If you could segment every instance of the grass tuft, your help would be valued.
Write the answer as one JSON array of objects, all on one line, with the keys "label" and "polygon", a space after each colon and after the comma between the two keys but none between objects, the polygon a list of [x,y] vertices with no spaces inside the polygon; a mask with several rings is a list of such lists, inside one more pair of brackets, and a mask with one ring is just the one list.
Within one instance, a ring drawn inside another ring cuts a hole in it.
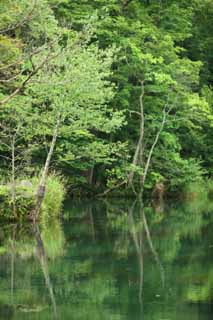
[{"label": "grass tuft", "polygon": [[[46,191],[41,211],[41,218],[49,218],[54,217],[60,214],[61,209],[62,205],[65,195],[64,179],[60,175],[53,173],[48,177],[46,185]],[[39,177],[34,177],[30,179],[26,179],[26,177],[16,181],[15,193],[16,191],[16,200],[15,205],[17,218],[22,219],[26,219],[33,209],[34,209],[36,200],[36,193],[39,181]],[[6,183],[4,184],[0,184],[0,218],[11,220],[14,219],[14,215],[12,199],[12,188],[10,183]]]}]

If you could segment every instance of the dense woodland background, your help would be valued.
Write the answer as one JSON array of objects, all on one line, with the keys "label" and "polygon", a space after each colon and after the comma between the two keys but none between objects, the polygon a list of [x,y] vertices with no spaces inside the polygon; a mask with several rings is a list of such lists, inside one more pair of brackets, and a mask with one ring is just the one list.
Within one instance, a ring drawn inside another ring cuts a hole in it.
[{"label": "dense woodland background", "polygon": [[0,176],[3,182],[32,178],[39,173],[44,165],[54,134],[56,139],[50,165],[50,172],[56,172],[64,176],[70,195],[88,195],[110,191],[123,193],[137,192],[143,187],[147,190],[153,190],[157,183],[163,184],[169,192],[175,193],[191,182],[211,178],[213,174],[213,106],[212,77],[213,60],[213,0],[152,0],[148,1],[136,0],[30,0],[1,0],[0,5]]}]

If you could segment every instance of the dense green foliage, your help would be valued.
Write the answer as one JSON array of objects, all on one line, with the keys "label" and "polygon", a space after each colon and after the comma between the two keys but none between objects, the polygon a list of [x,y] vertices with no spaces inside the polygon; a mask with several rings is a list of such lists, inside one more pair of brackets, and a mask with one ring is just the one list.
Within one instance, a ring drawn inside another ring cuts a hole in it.
[{"label": "dense green foliage", "polygon": [[[157,182],[162,182],[170,192],[179,190],[189,183],[211,177],[213,164],[212,138],[213,133],[212,52],[213,47],[212,32],[212,20],[213,4],[211,0],[174,1],[102,0],[75,0],[39,0],[35,1],[19,0],[2,0],[0,6],[0,142],[0,175],[7,181],[18,179],[23,175],[32,177],[39,173],[45,161],[46,155],[51,142],[57,117],[60,116],[61,121],[50,169],[59,171],[66,176],[69,193],[75,195],[100,193],[107,188],[114,190],[120,184],[124,193],[124,183],[128,184],[129,172],[134,173],[133,188],[137,192],[154,142],[162,123],[165,111],[169,111],[151,156],[149,169],[144,189],[152,190]],[[139,138],[141,125],[140,99],[143,90],[142,102],[144,109],[144,135],[135,164],[133,160]]]}]

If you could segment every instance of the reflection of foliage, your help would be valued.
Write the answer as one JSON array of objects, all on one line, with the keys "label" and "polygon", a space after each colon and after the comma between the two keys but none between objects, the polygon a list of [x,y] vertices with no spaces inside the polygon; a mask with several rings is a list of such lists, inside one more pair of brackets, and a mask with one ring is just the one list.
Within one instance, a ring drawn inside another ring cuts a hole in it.
[{"label": "reflection of foliage", "polygon": [[[46,292],[41,291],[39,287],[34,287],[34,278],[39,277],[42,282],[44,282],[44,278],[43,272],[48,270],[44,258],[39,256],[37,240],[34,237],[34,232],[32,227],[30,224],[18,225],[7,225],[1,228],[0,243],[0,248],[2,253],[1,258],[1,262],[6,269],[0,269],[0,275],[3,271],[3,283],[4,288],[10,288],[5,291],[0,289],[0,316],[6,305],[15,316],[15,319],[24,319],[23,314],[31,313],[35,314],[44,310],[48,309],[49,301]],[[52,255],[53,259],[62,254],[64,242],[64,236],[59,222],[56,220],[45,226],[43,224],[42,232],[44,239],[42,240],[47,251],[47,255]],[[51,234],[57,236],[53,245]],[[16,288],[18,288],[18,292],[14,294]],[[37,263],[34,262],[36,258]]]},{"label": "reflection of foliage", "polygon": [[189,286],[185,293],[185,298],[190,301],[195,303],[196,302],[210,302],[212,298],[213,278],[213,271],[211,270],[209,271],[207,267],[206,273],[207,272],[205,276],[203,276],[204,272],[203,268],[204,269],[205,269],[203,265],[197,265],[191,270],[190,270],[192,274],[191,273],[192,282]]},{"label": "reflection of foliage", "polygon": [[[13,225],[11,224],[1,230],[2,236],[0,234],[0,241],[3,241],[3,245],[0,248],[0,252],[9,254],[13,253],[17,256],[19,256],[22,258],[28,258],[34,255],[35,251],[35,240],[33,236],[31,226],[27,224],[23,225]],[[63,232],[59,221],[55,219],[50,222],[46,221],[42,226],[41,236],[45,247],[46,252],[48,257],[53,258],[63,254],[64,238]]]},{"label": "reflection of foliage", "polygon": [[28,258],[32,256],[34,252],[34,242],[32,238],[30,236],[30,226],[28,225],[22,227],[17,225],[9,225],[7,226],[1,226],[1,234],[0,239],[1,245],[0,250],[8,254],[14,254],[23,258]]},{"label": "reflection of foliage", "polygon": [[[208,232],[212,226],[212,217],[205,208],[210,208],[210,203],[206,203],[202,209],[199,203],[197,209],[193,214],[192,207],[196,208],[195,202],[189,206],[189,202],[164,208],[160,213],[155,211],[150,204],[144,208],[153,246],[164,268],[165,276],[165,287],[161,283],[160,268],[149,242],[140,205],[133,206],[131,202],[112,202],[83,203],[67,206],[63,229],[61,224],[57,221],[48,222],[43,221],[41,228],[41,236],[44,246],[48,264],[49,276],[51,280],[60,319],[117,320],[134,319],[142,318],[138,295],[141,277],[139,259],[143,258],[143,272],[144,276],[142,298],[144,306],[143,315],[148,319],[182,319],[176,304],[184,304],[185,318],[196,318],[197,310],[193,303],[203,303],[212,300],[213,275],[212,271],[211,252],[212,235]],[[10,319],[19,320],[24,320],[24,309],[29,310],[25,318],[47,320],[53,319],[50,302],[39,259],[33,257],[36,247],[36,243],[32,237],[31,229],[26,225],[22,228],[11,226],[5,226],[0,229],[0,248],[2,252],[0,256],[0,309],[7,305],[12,309],[14,316]],[[14,284],[14,297],[12,303],[10,298],[9,289],[11,278],[11,260],[14,254],[15,263]],[[135,235],[140,243],[139,252],[134,241]],[[29,246],[29,254],[24,255],[25,246]],[[130,217],[132,207],[134,209]]]},{"label": "reflection of foliage", "polygon": [[48,257],[49,258],[54,259],[59,256],[63,255],[64,241],[65,241],[63,232],[60,222],[55,219],[50,222],[46,222],[49,224],[45,224],[41,232],[41,236],[43,241],[46,253]]},{"label": "reflection of foliage", "polygon": [[[209,201],[204,193],[200,193],[197,198],[190,201],[188,200],[184,203],[168,207],[162,212],[156,212],[151,206],[143,208],[147,217],[153,240],[154,246],[159,255],[163,265],[167,265],[167,282],[171,284],[174,278],[180,279],[184,278],[187,274],[191,276],[187,282],[181,281],[181,293],[185,301],[205,301],[212,297],[211,262],[209,265],[209,261],[205,256],[205,247],[199,241],[199,247],[193,247],[193,243],[197,243],[202,234],[202,229],[208,225],[212,216],[207,213],[212,211],[213,203]],[[108,223],[108,227],[117,232],[117,237],[114,243],[114,250],[119,258],[121,257],[120,251],[131,253],[130,244],[126,239],[130,239],[131,227],[128,223],[126,211],[116,210],[116,206],[112,205],[109,202],[107,206]],[[147,269],[145,264],[145,283],[154,283],[159,283],[159,276],[156,272],[156,268]],[[139,207],[134,210],[134,218],[136,227],[135,232],[142,232],[144,235],[144,227],[141,218]],[[191,258],[192,253],[187,251],[187,257],[183,265],[179,264],[179,260],[184,252],[191,245],[193,249],[193,253],[197,252],[196,256]],[[143,243],[144,251],[150,251],[146,239]],[[174,301],[180,293],[177,288],[173,288],[174,292]],[[202,261],[207,263],[206,270],[203,268]],[[201,279],[197,284],[196,279],[196,275]]]}]

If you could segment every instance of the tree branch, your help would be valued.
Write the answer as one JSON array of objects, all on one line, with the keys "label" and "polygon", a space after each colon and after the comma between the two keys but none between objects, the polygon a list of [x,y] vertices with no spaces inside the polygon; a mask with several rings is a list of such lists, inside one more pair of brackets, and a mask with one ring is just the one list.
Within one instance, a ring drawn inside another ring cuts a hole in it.
[{"label": "tree branch", "polygon": [[150,163],[152,156],[154,150],[156,145],[157,144],[161,133],[164,127],[166,120],[166,118],[169,113],[171,109],[171,107],[166,113],[166,109],[167,105],[165,105],[163,112],[163,116],[162,120],[161,125],[155,137],[155,139],[150,149],[148,157],[146,162],[144,171],[141,182],[142,190],[144,186],[144,185],[147,175],[150,164]]},{"label": "tree branch", "polygon": [[36,75],[39,70],[42,69],[42,68],[49,59],[50,57],[51,52],[49,52],[45,59],[31,72],[30,73],[26,78],[21,84],[18,88],[17,88],[8,96],[2,100],[0,102],[0,106],[5,104],[19,93],[28,83],[34,75]]},{"label": "tree branch", "polygon": [[97,195],[97,197],[100,197],[105,196],[113,190],[118,188],[127,183],[126,182],[124,179],[123,181],[110,188],[106,189],[103,193]]},{"label": "tree branch", "polygon": [[32,19],[32,14],[36,6],[37,2],[37,0],[34,0],[34,2],[32,8],[22,20],[13,25],[8,27],[8,28],[1,30],[0,29],[0,34],[7,33],[20,27],[24,25],[24,24]]}]

